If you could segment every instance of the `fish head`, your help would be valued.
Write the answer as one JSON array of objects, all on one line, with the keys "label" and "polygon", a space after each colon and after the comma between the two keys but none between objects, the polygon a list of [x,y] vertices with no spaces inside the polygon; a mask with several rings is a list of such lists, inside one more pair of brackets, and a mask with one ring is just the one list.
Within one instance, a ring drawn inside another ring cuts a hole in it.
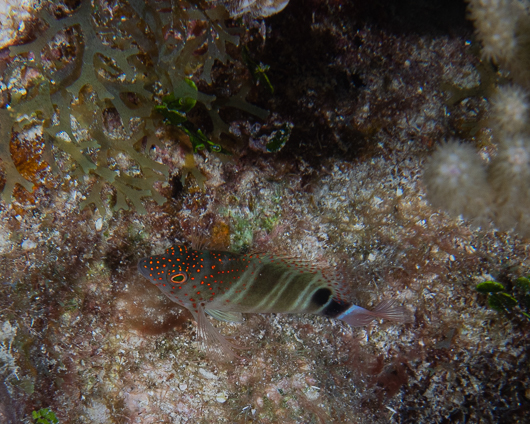
[{"label": "fish head", "polygon": [[189,279],[190,263],[195,256],[193,254],[194,251],[182,245],[179,245],[168,248],[164,254],[151,256],[141,259],[138,264],[138,271],[152,283],[160,287],[166,287],[163,285],[180,284],[184,284]]}]

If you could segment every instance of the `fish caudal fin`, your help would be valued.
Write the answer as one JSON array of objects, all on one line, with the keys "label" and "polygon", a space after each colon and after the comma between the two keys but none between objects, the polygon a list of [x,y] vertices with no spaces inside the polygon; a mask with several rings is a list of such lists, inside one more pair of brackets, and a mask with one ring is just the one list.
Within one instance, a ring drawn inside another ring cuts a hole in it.
[{"label": "fish caudal fin", "polygon": [[395,305],[395,300],[390,299],[381,302],[375,309],[371,311],[355,305],[352,305],[340,315],[335,317],[342,320],[353,327],[365,326],[371,323],[375,319],[380,318],[400,322],[412,322],[409,312],[403,306]]},{"label": "fish caudal fin", "polygon": [[194,314],[197,321],[198,327],[197,333],[198,339],[204,349],[216,359],[221,360],[232,359],[235,357],[241,359],[245,359],[234,352],[234,349],[245,349],[245,347],[235,345],[227,340],[210,322],[207,317],[203,308],[199,307],[198,313]]}]

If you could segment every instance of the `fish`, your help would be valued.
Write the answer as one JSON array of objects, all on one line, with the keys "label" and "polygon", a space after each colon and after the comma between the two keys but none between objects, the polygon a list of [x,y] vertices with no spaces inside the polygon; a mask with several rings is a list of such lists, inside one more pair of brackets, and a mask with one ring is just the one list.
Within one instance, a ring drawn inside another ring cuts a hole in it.
[{"label": "fish", "polygon": [[307,261],[265,253],[241,254],[212,250],[196,250],[183,245],[176,245],[166,250],[164,254],[142,258],[138,264],[139,273],[155,285],[172,301],[189,310],[198,324],[197,335],[207,349],[220,356],[239,357],[233,350],[243,348],[232,343],[220,334],[207,318],[206,314],[220,321],[243,322],[242,313],[259,313],[314,314],[341,320],[353,327],[365,326],[379,318],[400,322],[410,322],[408,311],[391,299],[382,301],[371,311],[347,301],[347,289],[339,279]]}]

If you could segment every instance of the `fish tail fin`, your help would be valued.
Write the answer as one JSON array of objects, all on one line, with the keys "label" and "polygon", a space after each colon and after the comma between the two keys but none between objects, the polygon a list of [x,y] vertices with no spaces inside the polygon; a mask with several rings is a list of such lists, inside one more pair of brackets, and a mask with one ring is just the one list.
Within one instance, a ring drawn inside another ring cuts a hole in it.
[{"label": "fish tail fin", "polygon": [[245,349],[245,347],[236,345],[227,340],[211,323],[208,319],[203,308],[199,307],[198,313],[194,314],[198,325],[197,336],[201,345],[207,353],[212,355],[216,359],[223,361],[223,360],[236,358],[241,359],[246,359],[234,353],[234,349]]},{"label": "fish tail fin", "polygon": [[389,299],[381,302],[376,308],[371,311],[355,305],[351,305],[350,307],[337,317],[353,327],[365,326],[371,323],[375,319],[380,318],[400,322],[411,322],[412,320],[407,309],[399,305],[395,305],[395,300]]}]

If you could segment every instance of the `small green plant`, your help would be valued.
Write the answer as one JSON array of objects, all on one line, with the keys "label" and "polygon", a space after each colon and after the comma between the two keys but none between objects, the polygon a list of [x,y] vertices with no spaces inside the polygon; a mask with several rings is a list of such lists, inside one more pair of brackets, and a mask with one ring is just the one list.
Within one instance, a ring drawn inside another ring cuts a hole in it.
[{"label": "small green plant", "polygon": [[35,423],[46,424],[55,424],[59,423],[59,421],[56,416],[54,412],[49,408],[43,408],[38,411],[34,411],[32,412],[32,416],[35,421]]},{"label": "small green plant", "polygon": [[249,51],[247,47],[244,47],[242,51],[242,56],[243,60],[252,74],[255,80],[259,83],[261,83],[268,87],[269,91],[274,95],[274,89],[271,82],[266,73],[270,70],[270,66],[262,63],[263,62],[256,62],[251,56]]},{"label": "small green plant", "polygon": [[476,290],[480,293],[488,295],[488,306],[497,311],[512,314],[521,315],[530,320],[530,279],[527,277],[520,277],[515,282],[512,292],[512,294],[508,293],[504,285],[495,281],[487,281],[480,283],[476,286]]},{"label": "small green plant", "polygon": [[271,133],[271,139],[266,145],[267,152],[272,153],[277,152],[283,148],[289,139],[292,131],[293,125],[289,123],[284,123],[281,128]]},{"label": "small green plant", "polygon": [[231,153],[220,145],[213,142],[208,138],[204,134],[201,130],[196,128],[187,118],[187,113],[191,111],[195,106],[197,102],[195,98],[198,92],[196,84],[191,80],[186,78],[185,83],[190,87],[192,96],[179,98],[173,93],[162,98],[162,104],[154,107],[155,111],[161,115],[167,125],[177,126],[187,134],[192,145],[195,153],[204,149],[218,153],[229,155]]},{"label": "small green plant", "polygon": [[164,96],[162,100],[162,105],[156,105],[154,109],[163,116],[166,121],[166,123],[177,126],[187,121],[187,112],[194,108],[197,102],[195,98],[198,92],[197,86],[192,80],[185,78],[184,80],[191,90],[193,96],[187,97],[183,97],[177,98],[174,93]]}]

